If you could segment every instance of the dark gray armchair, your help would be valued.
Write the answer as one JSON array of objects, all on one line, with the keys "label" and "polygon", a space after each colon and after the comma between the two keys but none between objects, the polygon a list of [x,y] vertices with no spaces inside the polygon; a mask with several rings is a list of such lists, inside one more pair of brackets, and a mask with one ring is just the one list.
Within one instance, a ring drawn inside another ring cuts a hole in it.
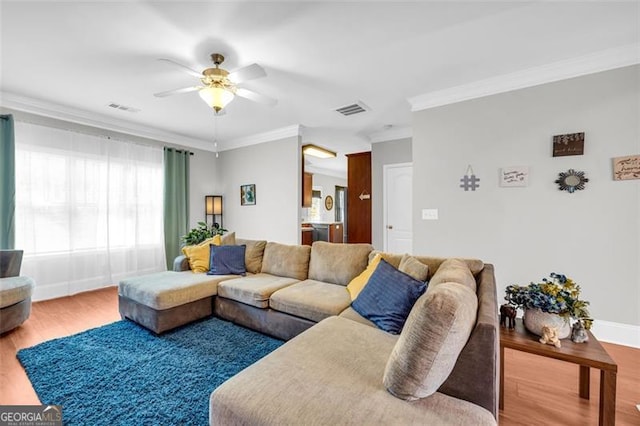
[{"label": "dark gray armchair", "polygon": [[0,334],[6,333],[22,324],[29,317],[31,309],[31,297],[35,286],[34,282],[30,277],[20,276],[20,271],[23,253],[23,250],[0,250]]}]

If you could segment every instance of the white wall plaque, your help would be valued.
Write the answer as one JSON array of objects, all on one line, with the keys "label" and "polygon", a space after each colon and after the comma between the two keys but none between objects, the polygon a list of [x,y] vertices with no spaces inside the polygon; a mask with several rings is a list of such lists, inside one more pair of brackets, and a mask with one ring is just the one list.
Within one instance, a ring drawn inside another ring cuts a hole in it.
[{"label": "white wall plaque", "polygon": [[525,166],[513,166],[509,167],[505,167],[500,170],[500,178],[499,183],[501,187],[524,187],[528,186],[529,168]]}]

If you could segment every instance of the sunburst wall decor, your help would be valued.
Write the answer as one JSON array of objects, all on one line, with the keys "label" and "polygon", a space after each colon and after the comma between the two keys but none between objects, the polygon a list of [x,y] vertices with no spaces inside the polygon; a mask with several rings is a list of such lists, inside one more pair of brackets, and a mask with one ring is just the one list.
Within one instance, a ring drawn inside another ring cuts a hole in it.
[{"label": "sunburst wall decor", "polygon": [[560,172],[558,178],[555,182],[558,186],[558,190],[564,190],[572,193],[577,190],[581,190],[585,189],[585,184],[590,181],[585,176],[585,172],[581,171],[577,171],[573,169],[570,169],[566,172]]}]

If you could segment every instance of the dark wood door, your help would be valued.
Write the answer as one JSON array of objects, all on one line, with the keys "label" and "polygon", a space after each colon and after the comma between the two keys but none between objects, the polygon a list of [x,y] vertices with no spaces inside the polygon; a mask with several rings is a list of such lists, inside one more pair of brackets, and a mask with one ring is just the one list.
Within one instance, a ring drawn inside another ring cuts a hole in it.
[{"label": "dark wood door", "polygon": [[371,243],[372,239],[371,176],[371,152],[362,152],[364,153],[347,154],[348,161],[347,180],[348,178],[347,207],[347,243]]}]

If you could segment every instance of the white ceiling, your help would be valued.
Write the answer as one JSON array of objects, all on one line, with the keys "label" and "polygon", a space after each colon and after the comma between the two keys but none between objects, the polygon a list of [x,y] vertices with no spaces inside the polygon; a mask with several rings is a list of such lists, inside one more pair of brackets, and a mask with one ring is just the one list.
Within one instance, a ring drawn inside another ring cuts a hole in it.
[{"label": "white ceiling", "polygon": [[[79,112],[95,120],[126,123],[129,127],[153,129],[161,138],[212,151],[215,131],[221,150],[248,143],[251,136],[296,125],[302,126],[303,142],[325,146],[342,154],[370,150],[370,143],[386,131],[394,135],[410,134],[411,110],[408,98],[624,46],[639,45],[640,5],[637,1],[619,2],[433,2],[220,2],[4,1],[0,1],[1,45],[0,89],[4,106],[13,106],[5,99],[29,99],[28,103]],[[274,108],[238,98],[227,107],[227,114],[215,120],[212,112],[195,93],[157,99],[153,93],[197,84],[196,79],[156,59],[171,58],[199,70],[210,65],[209,54],[217,51],[226,56],[224,67],[230,70],[256,62],[264,67],[268,77],[247,82],[244,87],[280,100]],[[344,117],[332,110],[360,99],[372,110],[356,116]],[[313,167],[344,171],[344,156],[336,160],[315,161]],[[135,114],[106,107],[113,102],[141,109]]]}]

